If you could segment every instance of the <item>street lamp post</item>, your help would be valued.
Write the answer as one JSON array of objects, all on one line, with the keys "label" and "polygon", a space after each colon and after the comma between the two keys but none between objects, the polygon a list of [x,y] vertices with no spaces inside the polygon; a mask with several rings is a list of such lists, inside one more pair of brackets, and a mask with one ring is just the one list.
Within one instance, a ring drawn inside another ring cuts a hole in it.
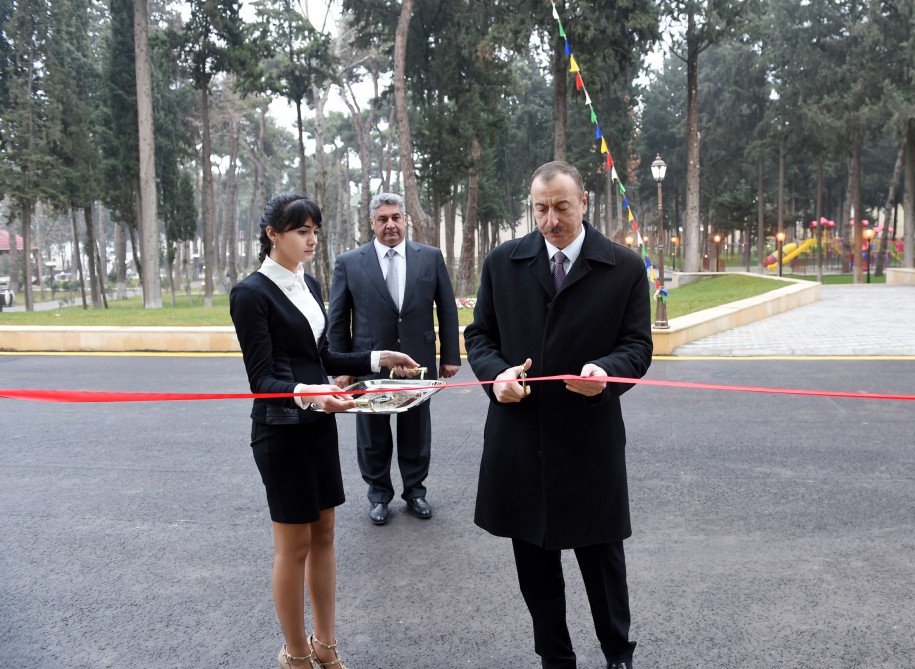
[{"label": "street lamp post", "polygon": [[[667,165],[661,158],[658,153],[651,166],[651,172],[657,183],[658,195],[658,229],[656,237],[656,242],[659,278],[659,287],[663,291],[665,285],[664,268],[664,237],[662,191],[662,183],[666,175]],[[656,320],[654,325],[655,329],[669,329],[667,317],[666,303],[662,293],[656,303]]]},{"label": "street lamp post", "polygon": [[720,234],[715,234],[713,239],[714,239],[716,253],[715,256],[715,273],[720,272],[720,243],[722,238]]},{"label": "street lamp post", "polygon": [[679,242],[679,238],[676,236],[671,237],[671,241],[674,245],[674,249],[672,253],[673,271],[676,273]]},{"label": "street lamp post", "polygon": [[863,231],[863,235],[866,240],[867,245],[866,248],[866,254],[865,263],[867,271],[866,277],[866,284],[871,282],[870,278],[871,248],[871,243],[875,233],[872,228],[868,228]]},{"label": "street lamp post", "polygon": [[778,274],[781,278],[783,274],[782,246],[785,239],[785,234],[782,230],[776,233],[777,245]]}]

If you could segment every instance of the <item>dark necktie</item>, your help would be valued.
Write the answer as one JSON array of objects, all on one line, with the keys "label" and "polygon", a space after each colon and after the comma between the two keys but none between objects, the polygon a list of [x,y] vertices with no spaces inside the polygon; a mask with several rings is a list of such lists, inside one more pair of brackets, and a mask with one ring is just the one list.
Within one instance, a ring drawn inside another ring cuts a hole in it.
[{"label": "dark necktie", "polygon": [[400,310],[399,297],[399,285],[395,263],[396,252],[393,248],[388,250],[387,254],[388,264],[388,269],[386,279],[387,286],[396,307]]},{"label": "dark necktie", "polygon": [[553,257],[554,265],[552,274],[556,291],[558,292],[566,276],[564,265],[566,258],[562,251],[557,251]]}]

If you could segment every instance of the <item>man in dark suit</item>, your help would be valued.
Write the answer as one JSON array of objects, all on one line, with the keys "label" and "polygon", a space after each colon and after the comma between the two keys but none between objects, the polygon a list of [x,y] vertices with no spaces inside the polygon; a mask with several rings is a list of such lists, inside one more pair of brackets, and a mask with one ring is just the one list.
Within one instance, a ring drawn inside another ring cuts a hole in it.
[{"label": "man in dark suit", "polygon": [[[457,373],[460,365],[457,310],[453,291],[441,251],[434,247],[406,240],[406,219],[403,199],[397,194],[383,193],[375,196],[370,203],[371,228],[375,237],[371,242],[339,256],[336,262],[330,296],[328,335],[331,349],[340,352],[388,349],[407,353],[428,370],[426,378],[450,377]],[[394,444],[389,415],[359,414],[357,418],[357,452],[361,473],[368,486],[371,522],[380,525],[388,522],[388,505],[395,495],[390,472]],[[397,416],[397,457],[403,485],[402,496],[411,512],[419,518],[429,519],[432,514],[423,483],[429,471],[431,448],[430,406],[428,402]],[[433,310],[438,317],[441,366],[436,367],[436,339]],[[354,380],[350,377],[337,377],[335,382],[343,388]]]},{"label": "man in dark suit", "polygon": [[[635,253],[606,239],[583,219],[588,200],[580,174],[572,165],[559,161],[540,166],[531,179],[531,194],[538,230],[494,248],[484,262],[473,322],[464,332],[468,359],[478,380],[498,382],[484,387],[490,398],[479,477],[475,523],[492,534],[512,538],[520,589],[532,617],[536,650],[545,669],[575,669],[576,661],[567,627],[561,549],[574,549],[589,600],[596,632],[609,669],[630,669],[635,643],[628,640],[630,618],[623,540],[631,534],[625,461],[625,434],[619,398],[632,385],[591,380],[587,377],[640,378],[649,368],[652,352],[649,293],[645,265]],[[518,381],[522,371],[532,376],[577,375],[581,379],[523,385]]]}]

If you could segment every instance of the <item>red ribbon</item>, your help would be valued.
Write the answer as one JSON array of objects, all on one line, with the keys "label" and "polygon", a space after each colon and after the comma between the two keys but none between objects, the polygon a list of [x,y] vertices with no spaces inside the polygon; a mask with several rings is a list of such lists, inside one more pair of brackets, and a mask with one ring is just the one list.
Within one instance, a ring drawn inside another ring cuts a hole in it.
[{"label": "red ribbon", "polygon": [[[86,391],[35,389],[0,389],[0,398],[46,402],[91,403],[186,401],[244,399],[263,398],[314,397],[339,393],[214,393],[204,394],[182,393],[162,393]],[[552,376],[527,378],[526,382],[581,380],[692,389],[841,398],[915,401],[915,395],[907,395],[880,393],[813,390],[715,384],[606,376],[581,377],[573,375]],[[517,380],[501,381],[478,381],[444,384],[436,387],[440,389],[486,385]],[[356,395],[390,392],[390,389],[371,389],[349,393]],[[403,386],[396,390],[428,390],[429,386]]]}]

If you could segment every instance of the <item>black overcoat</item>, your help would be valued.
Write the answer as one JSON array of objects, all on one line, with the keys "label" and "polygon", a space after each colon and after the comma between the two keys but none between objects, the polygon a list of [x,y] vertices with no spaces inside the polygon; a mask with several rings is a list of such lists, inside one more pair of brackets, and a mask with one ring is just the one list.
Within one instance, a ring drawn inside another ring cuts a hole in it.
[{"label": "black overcoat", "polygon": [[[474,522],[494,535],[516,538],[551,549],[573,548],[624,539],[631,534],[625,459],[626,439],[619,398],[632,384],[609,384],[602,394],[589,399],[567,390],[561,381],[533,383],[531,395],[519,403],[501,404],[493,399],[492,386],[484,386],[491,399],[485,428]],[[637,254],[608,240],[584,221],[586,235],[581,252],[557,295],[554,288],[544,241],[539,231],[497,246],[484,261],[473,322],[464,332],[469,363],[479,380],[490,381],[507,368],[532,358],[531,377],[579,373],[584,365],[593,362],[612,376],[638,379],[646,373],[652,358],[649,291],[645,265]]]}]

